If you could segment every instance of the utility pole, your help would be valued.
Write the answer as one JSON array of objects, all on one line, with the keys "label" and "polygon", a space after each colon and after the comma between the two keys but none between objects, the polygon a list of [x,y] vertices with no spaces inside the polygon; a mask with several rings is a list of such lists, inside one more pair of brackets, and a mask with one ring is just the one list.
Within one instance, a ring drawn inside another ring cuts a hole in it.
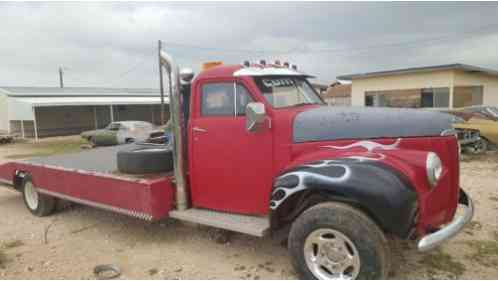
[{"label": "utility pole", "polygon": [[161,122],[161,125],[165,124],[165,117],[164,98],[164,93],[163,78],[163,74],[161,60],[160,51],[161,53],[162,44],[161,40],[158,40],[158,54],[159,70],[160,86],[161,106],[161,114],[160,118]]},{"label": "utility pole", "polygon": [[59,68],[59,76],[60,88],[64,88],[63,77],[63,68],[61,65]]}]

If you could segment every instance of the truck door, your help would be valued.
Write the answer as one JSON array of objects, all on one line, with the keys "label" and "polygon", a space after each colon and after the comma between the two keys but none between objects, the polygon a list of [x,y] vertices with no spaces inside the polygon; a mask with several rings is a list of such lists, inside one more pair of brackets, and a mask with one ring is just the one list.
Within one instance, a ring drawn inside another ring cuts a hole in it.
[{"label": "truck door", "polygon": [[231,81],[224,82],[206,82],[198,85],[194,109],[196,111],[189,127],[190,150],[191,192],[192,204],[197,207],[229,212],[247,214],[264,214],[268,213],[272,179],[272,135],[269,126],[256,133],[247,132],[245,125],[245,108],[248,103],[254,101],[254,97],[241,82]]}]

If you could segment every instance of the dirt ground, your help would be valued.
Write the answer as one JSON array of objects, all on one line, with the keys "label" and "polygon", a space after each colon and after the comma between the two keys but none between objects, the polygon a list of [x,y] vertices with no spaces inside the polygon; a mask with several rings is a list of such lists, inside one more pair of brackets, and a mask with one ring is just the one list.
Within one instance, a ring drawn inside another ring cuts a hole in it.
[{"label": "dirt ground", "polygon": [[[0,279],[94,279],[93,268],[100,264],[115,264],[122,269],[121,279],[295,279],[286,248],[268,238],[260,239],[238,234],[233,235],[229,243],[221,244],[214,240],[210,229],[170,220],[152,223],[83,206],[74,206],[64,209],[49,217],[39,218],[32,216],[27,210],[19,193],[0,187]],[[461,185],[470,193],[476,204],[476,214],[472,223],[458,236],[438,249],[428,253],[419,253],[406,243],[392,242],[394,261],[392,279],[498,279],[498,153],[490,152],[484,156],[463,158],[462,165]],[[44,139],[40,144],[25,143],[0,146],[0,162],[27,157],[58,153],[65,153],[79,150],[80,141],[77,137]],[[62,144],[66,148],[53,150]]]}]

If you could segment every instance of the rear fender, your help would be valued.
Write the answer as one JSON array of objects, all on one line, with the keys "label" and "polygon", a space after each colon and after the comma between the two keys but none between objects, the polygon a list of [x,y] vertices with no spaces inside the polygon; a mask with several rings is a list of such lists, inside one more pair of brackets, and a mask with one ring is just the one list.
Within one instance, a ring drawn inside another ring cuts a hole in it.
[{"label": "rear fender", "polygon": [[277,214],[281,205],[294,195],[303,192],[313,193],[317,192],[330,194],[334,197],[347,202],[351,202],[367,212],[383,229],[400,237],[405,238],[409,236],[412,229],[417,211],[417,193],[406,176],[391,166],[379,161],[361,157],[351,157],[317,161],[303,164],[287,170],[274,180],[270,209]]}]

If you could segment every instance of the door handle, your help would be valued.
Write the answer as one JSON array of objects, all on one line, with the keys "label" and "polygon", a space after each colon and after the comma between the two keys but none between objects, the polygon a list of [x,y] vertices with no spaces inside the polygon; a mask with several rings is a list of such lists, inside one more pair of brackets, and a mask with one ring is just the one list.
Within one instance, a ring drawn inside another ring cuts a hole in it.
[{"label": "door handle", "polygon": [[208,131],[205,129],[197,127],[193,127],[192,131],[193,130],[195,132],[201,132],[205,133]]}]

